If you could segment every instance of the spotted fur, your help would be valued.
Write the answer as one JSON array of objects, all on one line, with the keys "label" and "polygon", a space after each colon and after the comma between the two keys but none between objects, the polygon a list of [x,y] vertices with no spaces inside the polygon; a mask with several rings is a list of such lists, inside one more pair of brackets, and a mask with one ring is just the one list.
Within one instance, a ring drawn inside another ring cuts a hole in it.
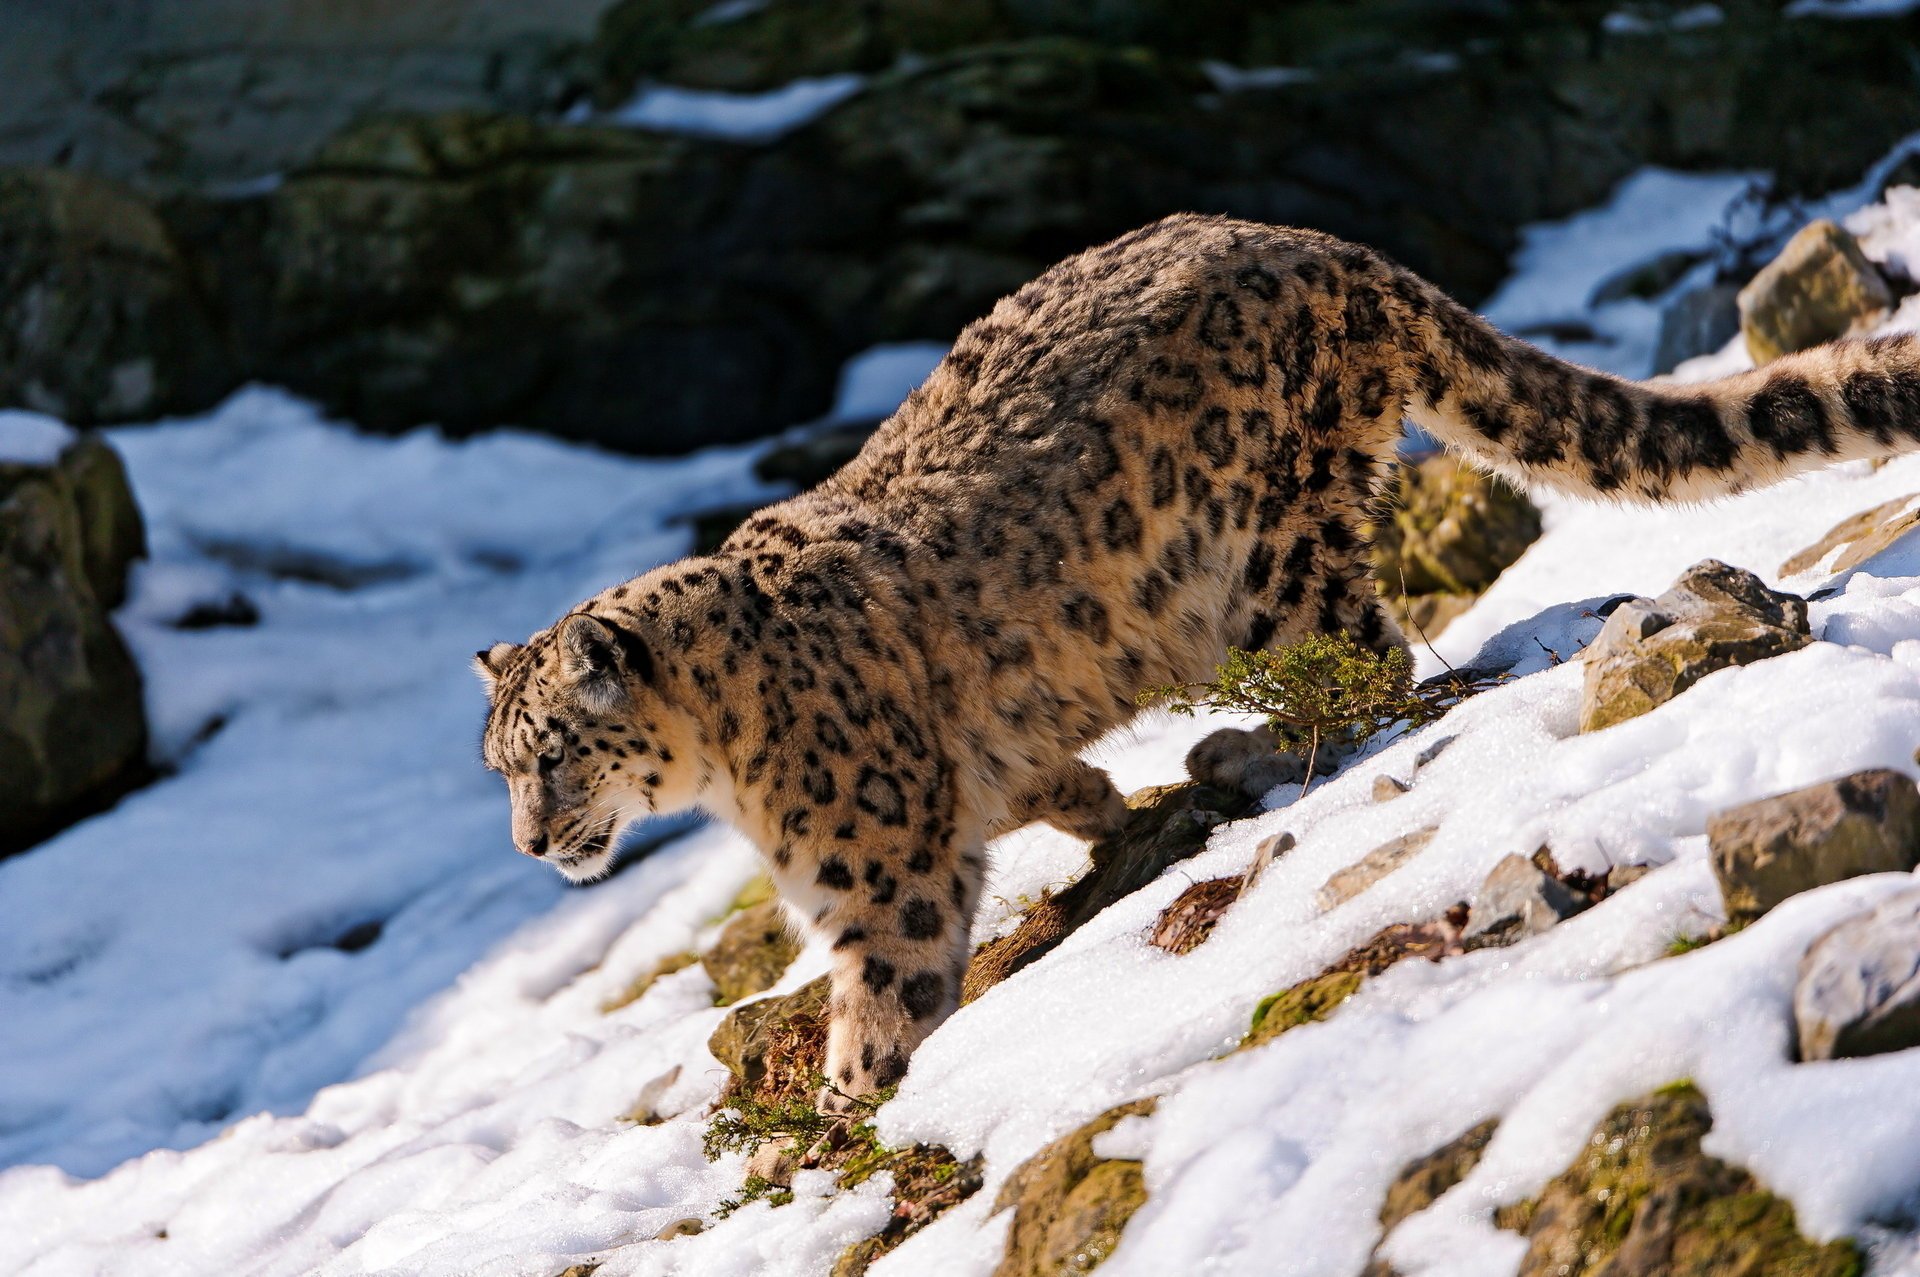
[{"label": "spotted fur", "polygon": [[634,815],[700,804],[738,825],[760,848],[800,924],[829,939],[835,956],[828,1065],[831,1085],[854,1096],[898,1080],[915,1046],[955,1007],[990,838],[1036,819],[1091,839],[1115,829],[1125,809],[1110,780],[1076,755],[1133,714],[1140,687],[1205,677],[1230,644],[1255,649],[1340,630],[1377,649],[1402,641],[1374,598],[1362,525],[1409,416],[1448,445],[1520,478],[1588,494],[1654,501],[1703,499],[1839,459],[1903,451],[1920,443],[1920,356],[1910,338],[1842,342],[1701,388],[1633,384],[1563,363],[1498,332],[1422,280],[1369,250],[1315,233],[1180,215],[1060,263],[963,331],[945,361],[844,469],[811,492],[761,511],[714,553],[662,567],[598,595],[523,646],[501,644],[478,659],[493,694],[484,755],[512,787],[515,841],[578,878],[604,870],[611,838]]}]

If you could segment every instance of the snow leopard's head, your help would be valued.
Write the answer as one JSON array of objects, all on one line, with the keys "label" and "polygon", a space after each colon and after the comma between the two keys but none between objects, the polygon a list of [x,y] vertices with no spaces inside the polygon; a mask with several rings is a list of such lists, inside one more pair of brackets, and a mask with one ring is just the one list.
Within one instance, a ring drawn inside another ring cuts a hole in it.
[{"label": "snow leopard's head", "polygon": [[482,761],[505,778],[511,795],[513,840],[521,852],[544,859],[572,881],[587,881],[605,873],[613,861],[615,844],[624,827],[639,817],[685,809],[698,793],[693,744],[696,736],[686,716],[662,696],[656,666],[646,641],[624,621],[583,612],[571,614],[522,645],[502,642],[475,655],[474,667],[489,691],[491,706],[482,740]]}]

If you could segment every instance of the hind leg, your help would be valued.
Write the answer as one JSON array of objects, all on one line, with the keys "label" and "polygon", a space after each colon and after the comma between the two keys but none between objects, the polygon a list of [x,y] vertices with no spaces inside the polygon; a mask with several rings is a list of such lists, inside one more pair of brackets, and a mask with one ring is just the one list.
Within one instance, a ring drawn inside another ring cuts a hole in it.
[{"label": "hind leg", "polygon": [[1073,836],[1096,842],[1120,832],[1130,810],[1106,772],[1075,758],[1052,773],[1041,784],[1017,799],[1004,823],[991,832],[995,836],[1040,820]]}]

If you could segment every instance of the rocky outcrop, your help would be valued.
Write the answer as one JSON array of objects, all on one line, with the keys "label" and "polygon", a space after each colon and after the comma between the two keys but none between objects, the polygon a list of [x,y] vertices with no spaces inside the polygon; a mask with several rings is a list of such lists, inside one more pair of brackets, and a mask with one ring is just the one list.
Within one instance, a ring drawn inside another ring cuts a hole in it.
[{"label": "rocky outcrop", "polygon": [[1771,263],[1761,270],[1738,294],[1741,331],[1755,364],[1764,364],[1787,353],[1810,348],[1858,329],[1883,316],[1893,303],[1892,291],[1876,267],[1865,256],[1851,234],[1831,220],[1819,219],[1802,228]]},{"label": "rocky outcrop", "polygon": [[758,999],[733,1009],[721,1022],[709,1039],[709,1051],[734,1075],[728,1096],[743,1094],[767,1106],[796,1101],[811,1105],[825,1058],[826,1008],[830,982],[824,975],[788,995]]},{"label": "rocky outcrop", "polygon": [[1920,863],[1920,796],[1912,780],[1897,772],[1877,768],[1739,806],[1712,816],[1706,824],[1712,862],[1731,924],[1753,920],[1795,894],[1847,878],[1881,872],[1909,872]]},{"label": "rocky outcrop", "polygon": [[1128,1118],[1150,1116],[1157,1102],[1150,1097],[1113,1108],[1042,1148],[1009,1176],[994,1202],[994,1212],[1014,1211],[1003,1257],[993,1277],[1048,1277],[1067,1272],[1085,1272],[1098,1266],[1112,1253],[1129,1218],[1147,1200],[1140,1161],[1099,1157],[1093,1150],[1094,1139]]},{"label": "rocky outcrop", "polygon": [[[596,0],[511,14],[476,0],[447,0],[404,18],[339,4],[265,5],[246,37],[145,63],[137,53],[86,61],[84,99],[99,128],[83,140],[0,126],[0,152],[135,180],[138,189],[93,196],[126,225],[160,223],[167,249],[63,268],[59,324],[106,340],[48,341],[30,310],[0,314],[0,352],[30,349],[33,392],[0,384],[0,402],[62,404],[75,418],[130,419],[206,406],[244,380],[276,381],[376,429],[434,421],[456,432],[510,423],[651,453],[741,439],[819,416],[843,358],[878,342],[945,338],[1056,258],[1177,209],[1203,208],[1324,229],[1378,246],[1471,301],[1504,277],[1520,225],[1590,206],[1640,165],[1772,168],[1787,195],[1849,182],[1901,132],[1910,76],[1887,21],[1800,22],[1745,8],[1716,25],[1654,36],[1595,31],[1589,17],[1512,6],[1463,19],[1457,5],[1363,3],[1336,25],[1288,8],[1191,16],[1161,2],[1094,7],[838,0],[717,10],[699,0],[619,4],[586,50]],[[848,71],[868,74],[864,89],[803,129],[755,146],[561,122],[560,107],[596,80],[603,103],[632,91],[635,76],[706,88],[772,89],[798,76]],[[1262,52],[1317,73],[1261,89],[1206,60],[1245,64]],[[9,33],[25,73],[46,76],[34,33]],[[38,249],[0,254],[34,279],[49,273]],[[1406,39],[1447,59],[1413,68],[1394,52]],[[183,42],[191,2],[148,34]],[[210,194],[215,175],[251,179]]]},{"label": "rocky outcrop", "polygon": [[1437,826],[1422,828],[1394,838],[1368,852],[1353,863],[1333,873],[1315,895],[1315,903],[1323,910],[1330,910],[1353,898],[1413,860],[1432,840],[1438,831]]},{"label": "rocky outcrop", "polygon": [[1905,891],[1840,924],[1814,942],[1803,959],[1794,995],[1794,1011],[1800,1060],[1818,1060],[1873,1055],[1920,1046],[1920,891]]},{"label": "rocky outcrop", "polygon": [[1437,455],[1399,468],[1391,497],[1392,513],[1374,526],[1373,557],[1379,587],[1410,632],[1432,638],[1525,551],[1541,533],[1540,515],[1529,500],[1502,481],[1448,455]]},{"label": "rocky outcrop", "polygon": [[1631,600],[1616,607],[1586,652],[1580,730],[1596,731],[1645,713],[1679,695],[1709,673],[1795,651],[1811,642],[1804,599],[1771,590],[1750,573],[1709,559],[1687,570],[1670,590],[1652,600]]},{"label": "rocky outcrop", "polygon": [[108,805],[147,777],[145,720],[139,672],[108,614],[123,596],[130,561],[145,551],[140,517],[117,454],[95,436],[80,436],[45,464],[0,462],[0,814],[0,856],[23,849],[67,824]]},{"label": "rocky outcrop", "polygon": [[145,417],[203,407],[231,386],[234,376],[224,334],[200,293],[191,263],[153,205],[111,181],[79,173],[37,168],[0,172],[0,405],[25,407],[80,424]]},{"label": "rocky outcrop", "polygon": [[1737,1273],[1752,1277],[1856,1277],[1863,1265],[1859,1250],[1848,1240],[1816,1244],[1799,1235],[1791,1205],[1766,1191],[1747,1172],[1703,1153],[1699,1144],[1713,1123],[1705,1097],[1690,1084],[1680,1083],[1616,1108],[1594,1131],[1578,1160],[1532,1200],[1498,1211],[1495,1222],[1526,1235],[1529,1244],[1518,1271],[1520,1277],[1708,1277]]}]

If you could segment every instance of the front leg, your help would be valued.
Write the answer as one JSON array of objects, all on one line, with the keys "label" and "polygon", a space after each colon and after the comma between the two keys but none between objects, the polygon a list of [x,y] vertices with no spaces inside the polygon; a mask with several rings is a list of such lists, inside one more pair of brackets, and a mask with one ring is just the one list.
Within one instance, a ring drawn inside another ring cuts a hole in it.
[{"label": "front leg", "polygon": [[818,901],[813,924],[831,940],[833,952],[824,1110],[845,1111],[850,1101],[899,1082],[917,1045],[954,1011],[970,951],[971,922],[985,867],[979,844],[961,847],[950,834],[938,833],[910,842],[869,842],[858,848],[829,848],[820,856],[810,895]]}]

